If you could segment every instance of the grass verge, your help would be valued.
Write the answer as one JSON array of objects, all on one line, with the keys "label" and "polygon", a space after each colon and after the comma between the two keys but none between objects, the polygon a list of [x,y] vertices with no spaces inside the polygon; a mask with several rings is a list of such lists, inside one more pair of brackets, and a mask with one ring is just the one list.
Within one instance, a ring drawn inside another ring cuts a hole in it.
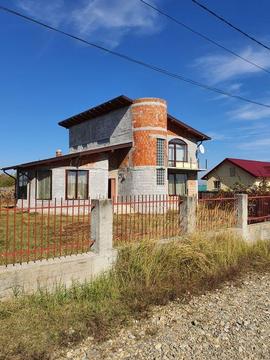
[{"label": "grass verge", "polygon": [[127,246],[121,250],[115,267],[112,271],[92,282],[80,286],[75,284],[68,290],[62,288],[51,294],[41,291],[33,296],[22,296],[10,301],[0,304],[0,359],[48,359],[55,350],[77,343],[90,335],[99,340],[103,339],[115,332],[132,318],[146,316],[151,306],[157,304],[165,304],[169,301],[183,296],[188,293],[194,294],[210,289],[235,276],[250,269],[263,270],[269,269],[270,259],[270,242],[260,242],[250,245],[228,233],[211,237],[194,235],[185,240],[172,242],[162,246],[158,246],[150,242]]}]

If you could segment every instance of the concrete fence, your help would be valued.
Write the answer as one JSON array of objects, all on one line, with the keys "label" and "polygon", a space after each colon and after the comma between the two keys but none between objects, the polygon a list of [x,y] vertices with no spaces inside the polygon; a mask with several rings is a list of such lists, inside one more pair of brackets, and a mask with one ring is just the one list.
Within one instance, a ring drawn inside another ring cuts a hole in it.
[{"label": "concrete fence", "polygon": [[75,282],[83,283],[84,281],[93,279],[98,275],[111,268],[117,256],[117,252],[113,249],[112,242],[112,204],[110,200],[94,200],[91,218],[91,232],[92,238],[95,242],[94,247],[87,253],[33,262],[4,266],[0,266],[0,300],[10,297],[15,293],[32,293],[40,289],[54,290],[57,286],[62,285],[69,287]]},{"label": "concrete fence", "polygon": [[[51,291],[57,286],[61,284],[69,287],[74,282],[82,283],[93,279],[98,275],[106,271],[111,268],[117,257],[117,252],[113,247],[113,210],[111,200],[93,200],[92,204],[91,223],[91,240],[94,240],[94,244],[90,251],[83,254],[75,255],[40,261],[4,266],[0,266],[0,298],[4,299],[12,296],[16,292],[20,292],[31,293],[36,291],[40,288]],[[270,222],[250,225],[248,225],[248,213],[247,209],[248,201],[247,195],[236,195],[235,203],[236,211],[236,226],[233,230],[241,235],[244,239],[248,241],[260,239],[270,239]],[[180,207],[180,211],[179,215],[182,228],[182,233],[191,233],[196,231],[197,197],[184,197]]]}]

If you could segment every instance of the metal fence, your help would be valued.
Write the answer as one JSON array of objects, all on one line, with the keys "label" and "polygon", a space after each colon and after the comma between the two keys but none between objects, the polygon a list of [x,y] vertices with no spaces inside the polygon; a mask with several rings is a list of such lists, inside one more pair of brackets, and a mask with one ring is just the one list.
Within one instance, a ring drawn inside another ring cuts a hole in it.
[{"label": "metal fence", "polygon": [[248,196],[248,222],[249,224],[267,221],[270,221],[270,197],[269,195],[267,196]]},{"label": "metal fence", "polygon": [[198,200],[198,204],[196,217],[197,225],[197,230],[202,231],[214,230],[231,228],[235,226],[237,222],[236,199],[233,197],[219,197],[215,198],[204,198]]},{"label": "metal fence", "polygon": [[90,226],[91,200],[60,200],[57,202],[55,198],[54,200],[42,201],[35,202],[34,206],[29,207],[27,200],[21,200],[19,207],[12,202],[0,201],[0,265],[12,264],[39,260],[80,253],[87,252],[92,244],[90,237]]},{"label": "metal fence", "polygon": [[141,240],[148,239],[163,239],[173,237],[178,235],[181,233],[180,210],[181,199],[179,196],[159,195],[139,195],[137,196],[120,196],[113,198],[113,211],[114,215],[113,220],[113,238],[116,245],[118,244]]}]

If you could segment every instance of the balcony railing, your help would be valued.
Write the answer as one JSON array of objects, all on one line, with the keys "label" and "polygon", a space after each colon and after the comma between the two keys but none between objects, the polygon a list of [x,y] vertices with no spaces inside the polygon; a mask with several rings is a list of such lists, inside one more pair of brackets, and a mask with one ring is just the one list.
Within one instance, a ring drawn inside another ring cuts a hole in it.
[{"label": "balcony railing", "polygon": [[188,170],[206,170],[207,168],[207,160],[205,160],[205,166],[201,166],[200,161],[197,159],[195,160],[191,158],[188,160],[182,160],[178,161],[174,160],[168,160],[168,167],[172,168]]}]

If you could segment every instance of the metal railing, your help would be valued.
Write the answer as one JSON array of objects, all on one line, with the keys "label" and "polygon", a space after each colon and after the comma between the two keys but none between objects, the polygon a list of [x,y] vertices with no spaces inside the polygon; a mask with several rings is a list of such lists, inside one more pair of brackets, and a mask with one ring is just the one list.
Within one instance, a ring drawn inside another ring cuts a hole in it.
[{"label": "metal railing", "polygon": [[248,222],[249,224],[267,221],[270,221],[270,195],[263,195],[261,196],[248,196]]},{"label": "metal railing", "polygon": [[92,244],[90,237],[90,226],[91,200],[53,200],[45,201],[36,201],[33,206],[28,206],[27,200],[21,200],[19,206],[15,206],[14,202],[0,201],[0,265],[13,264],[52,258],[68,255],[88,252]]},{"label": "metal railing", "polygon": [[113,211],[114,215],[113,220],[113,235],[114,243],[118,244],[147,239],[163,239],[173,237],[181,234],[180,211],[181,198],[179,196],[159,195],[138,195],[136,196],[120,196],[113,198]]},{"label": "metal railing", "polygon": [[[190,157],[191,158],[187,159],[189,158],[181,160],[169,159],[168,162],[168,167],[177,168],[179,169],[194,170],[202,169],[199,159],[194,159]],[[205,166],[202,168],[206,170],[207,168],[207,160],[205,160]]]}]

